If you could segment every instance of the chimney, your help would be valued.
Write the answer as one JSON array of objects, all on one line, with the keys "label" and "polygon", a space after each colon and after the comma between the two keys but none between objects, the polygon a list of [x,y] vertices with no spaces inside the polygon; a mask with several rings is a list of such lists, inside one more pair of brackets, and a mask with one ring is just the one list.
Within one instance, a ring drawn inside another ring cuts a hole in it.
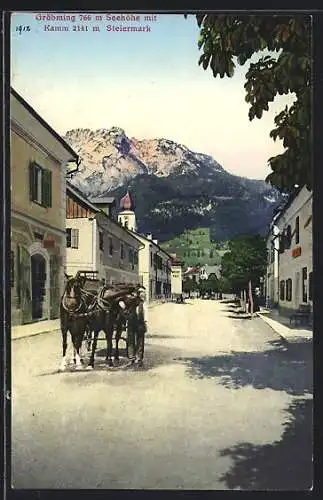
[{"label": "chimney", "polygon": [[150,233],[146,235],[147,239],[152,240],[152,234]]},{"label": "chimney", "polygon": [[156,246],[158,244],[158,240],[156,239],[151,240],[153,241],[154,244],[155,242]]}]

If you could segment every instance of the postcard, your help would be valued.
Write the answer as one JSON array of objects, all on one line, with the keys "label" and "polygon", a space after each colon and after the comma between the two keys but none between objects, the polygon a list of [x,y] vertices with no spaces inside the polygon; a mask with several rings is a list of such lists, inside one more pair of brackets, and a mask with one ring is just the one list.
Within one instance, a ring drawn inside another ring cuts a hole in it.
[{"label": "postcard", "polygon": [[11,13],[10,138],[11,200],[11,477],[7,478],[13,489],[186,490],[306,490],[312,489],[313,315],[312,199],[310,160],[307,153],[311,147],[311,19],[305,15],[207,13],[19,11]]}]

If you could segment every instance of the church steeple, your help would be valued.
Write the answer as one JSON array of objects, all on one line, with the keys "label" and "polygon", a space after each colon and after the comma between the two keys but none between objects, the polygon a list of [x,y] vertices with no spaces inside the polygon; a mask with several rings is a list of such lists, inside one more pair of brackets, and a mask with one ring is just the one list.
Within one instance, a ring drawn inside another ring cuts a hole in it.
[{"label": "church steeple", "polygon": [[118,215],[118,222],[123,226],[132,231],[136,232],[137,230],[135,213],[134,211],[135,205],[134,200],[128,188],[126,194],[121,198],[120,203],[120,211]]},{"label": "church steeple", "polygon": [[120,209],[123,210],[129,210],[134,211],[134,209],[135,207],[133,198],[129,191],[129,189],[127,189],[127,191],[125,195],[120,201]]}]

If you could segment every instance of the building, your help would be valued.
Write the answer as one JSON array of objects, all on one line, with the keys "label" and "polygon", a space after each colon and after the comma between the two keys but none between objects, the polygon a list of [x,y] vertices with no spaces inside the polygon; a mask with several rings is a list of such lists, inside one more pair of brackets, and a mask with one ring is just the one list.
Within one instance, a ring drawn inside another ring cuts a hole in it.
[{"label": "building", "polygon": [[201,275],[201,271],[200,267],[196,266],[197,267],[189,267],[185,270],[183,274],[183,280],[190,279],[196,282],[197,283],[199,283]]},{"label": "building", "polygon": [[175,295],[181,295],[183,291],[183,262],[175,255],[177,254],[171,254],[172,259],[171,262],[171,292],[172,296]]},{"label": "building", "polygon": [[78,271],[97,271],[97,279],[104,279],[106,283],[140,283],[138,252],[142,245],[131,231],[120,225],[112,216],[115,205],[115,198],[87,199],[85,195],[77,188],[67,182],[66,211],[66,274],[73,275]]},{"label": "building", "polygon": [[131,232],[141,244],[139,251],[139,274],[146,289],[147,297],[149,301],[162,297],[170,297],[171,291],[171,256],[159,245],[157,240],[153,239],[151,234],[145,235],[138,233],[137,229],[134,200],[128,189],[126,195],[120,200],[120,211],[118,215],[118,220],[120,224]]},{"label": "building", "polygon": [[211,266],[206,264],[200,268],[200,274],[199,278],[205,280],[206,280],[213,277],[217,279],[220,279],[221,275],[221,265],[217,265]]},{"label": "building", "polygon": [[268,261],[266,281],[266,294],[267,302],[270,306],[277,305],[281,314],[288,315],[294,312],[302,305],[309,304],[312,308],[313,295],[312,288],[313,284],[312,279],[313,262],[312,255],[312,193],[304,186],[302,189],[298,189],[290,197],[286,204],[274,217],[267,237]]},{"label": "building", "polygon": [[11,115],[10,121],[11,135],[11,320],[13,326],[46,319],[56,319],[59,315],[59,306],[64,284],[64,272],[66,248],[65,213],[65,190],[66,174],[71,164],[78,165],[79,157],[73,150],[35,111],[15,90],[11,89],[10,99]]},{"label": "building", "polygon": [[153,239],[151,234],[146,235],[135,233],[135,235],[141,243],[142,245],[139,251],[139,273],[142,277],[142,282],[146,289],[147,296],[150,301],[159,298],[168,298],[171,294],[171,264],[172,260],[170,255],[158,245],[158,241]]}]

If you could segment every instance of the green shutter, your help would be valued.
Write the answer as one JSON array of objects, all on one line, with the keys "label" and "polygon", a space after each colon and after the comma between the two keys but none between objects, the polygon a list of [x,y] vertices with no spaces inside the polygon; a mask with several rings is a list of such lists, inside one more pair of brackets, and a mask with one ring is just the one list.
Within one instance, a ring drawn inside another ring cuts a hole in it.
[{"label": "green shutter", "polygon": [[46,207],[51,207],[52,205],[52,172],[49,170],[46,169],[42,170],[42,204]]},{"label": "green shutter", "polygon": [[35,200],[36,196],[35,188],[36,184],[36,176],[35,167],[34,163],[31,162],[29,165],[29,185],[30,201],[31,201]]}]

